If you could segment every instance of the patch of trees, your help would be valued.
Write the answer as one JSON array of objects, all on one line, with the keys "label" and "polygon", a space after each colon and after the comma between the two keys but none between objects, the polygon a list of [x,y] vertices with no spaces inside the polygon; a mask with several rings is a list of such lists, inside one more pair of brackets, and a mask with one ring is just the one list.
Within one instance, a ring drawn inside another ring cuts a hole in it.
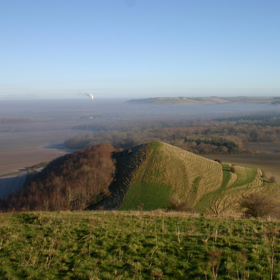
[{"label": "patch of trees", "polygon": [[32,181],[15,194],[5,199],[0,201],[0,208],[3,212],[18,211],[31,211],[35,210],[46,211],[73,210],[81,210],[109,195],[109,186],[113,179],[115,167],[112,157],[114,149],[109,143],[103,143],[102,144],[81,150],[72,154],[68,154],[55,160],[48,164],[46,168],[40,173],[34,177]]},{"label": "patch of trees", "polygon": [[[237,122],[238,126],[240,124],[254,125],[261,126],[280,126],[280,113],[270,112],[271,113],[259,114],[252,114],[240,116],[228,117],[219,118],[215,118],[214,121],[220,121]],[[271,104],[279,104],[280,102],[280,101],[276,101]]]},{"label": "patch of trees", "polygon": [[14,124],[25,123],[29,123],[34,122],[34,119],[33,118],[25,117],[0,117],[0,124]]},{"label": "patch of trees", "polygon": [[147,142],[154,141],[161,141],[176,146],[194,153],[201,154],[212,153],[216,154],[227,153],[237,153],[244,152],[241,141],[235,136],[231,136],[224,133],[224,129],[221,129],[222,133],[217,132],[217,129],[211,128],[209,131],[209,126],[200,124],[195,124],[186,127],[139,128],[135,127],[134,129],[119,131],[115,130],[107,131],[98,131],[91,133],[81,134],[71,137],[65,141],[65,145],[70,148],[75,148],[77,149],[97,144],[101,142],[109,142],[116,148],[122,148],[126,149],[133,146]]},{"label": "patch of trees", "polygon": [[[250,152],[247,150],[243,149],[243,142],[277,142],[280,135],[280,114],[269,114],[265,115],[251,115],[239,117],[223,118],[209,120],[199,119],[201,120],[171,119],[147,119],[135,120],[97,122],[81,126],[76,126],[75,129],[84,129],[94,131],[86,134],[80,134],[72,137],[65,141],[65,145],[70,148],[82,148],[97,144],[101,142],[109,142],[116,148],[127,148],[150,141],[161,141],[181,148],[197,154],[216,154],[237,153]],[[279,126],[275,125],[279,123]]]},{"label": "patch of trees", "polygon": [[188,139],[184,136],[189,133],[182,131],[173,131],[167,128],[162,129],[143,129],[139,130],[135,129],[127,132],[110,131],[101,131],[93,133],[81,134],[71,137],[67,140],[65,142],[66,147],[76,149],[87,147],[104,141],[109,143],[116,148],[121,148],[126,149],[146,142],[157,141],[161,141],[176,146],[194,153],[201,154],[212,153],[216,154],[225,153],[238,153],[244,151],[238,143],[223,139],[207,139],[205,136],[204,139]]}]

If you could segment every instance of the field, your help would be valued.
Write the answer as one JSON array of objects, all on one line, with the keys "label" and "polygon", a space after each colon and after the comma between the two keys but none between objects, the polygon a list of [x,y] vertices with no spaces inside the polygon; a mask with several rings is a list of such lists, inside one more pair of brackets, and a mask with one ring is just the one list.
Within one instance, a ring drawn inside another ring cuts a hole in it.
[{"label": "field", "polygon": [[1,214],[0,242],[1,246],[0,263],[0,278],[6,279],[180,279],[280,279],[280,245],[278,241],[280,226],[279,222],[236,218],[215,218],[171,212],[156,211],[152,212],[87,211],[85,212],[45,212]]},{"label": "field", "polygon": [[206,158],[210,159],[214,159],[218,158],[224,162],[235,164],[262,169],[265,173],[267,177],[269,177],[273,175],[276,178],[277,182],[280,182],[280,153],[253,153],[251,154],[230,154],[224,155],[226,154],[212,155],[202,155]]}]

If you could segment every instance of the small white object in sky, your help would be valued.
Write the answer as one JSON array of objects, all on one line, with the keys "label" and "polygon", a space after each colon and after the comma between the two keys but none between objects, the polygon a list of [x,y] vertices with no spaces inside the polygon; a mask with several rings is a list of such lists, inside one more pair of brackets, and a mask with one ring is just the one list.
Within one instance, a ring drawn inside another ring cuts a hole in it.
[{"label": "small white object in sky", "polygon": [[90,93],[84,93],[91,98],[93,101],[94,97],[91,93]]}]

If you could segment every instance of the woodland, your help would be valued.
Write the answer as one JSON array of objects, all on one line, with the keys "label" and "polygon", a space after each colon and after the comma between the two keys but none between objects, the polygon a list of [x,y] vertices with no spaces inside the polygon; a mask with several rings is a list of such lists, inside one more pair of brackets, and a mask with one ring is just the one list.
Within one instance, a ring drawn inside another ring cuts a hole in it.
[{"label": "woodland", "polygon": [[14,194],[0,201],[0,208],[2,212],[10,211],[49,211],[72,210],[79,210],[84,209],[89,205],[97,202],[109,194],[109,186],[113,179],[115,165],[111,156],[114,149],[111,145],[107,143],[84,149],[77,152],[60,157],[53,161],[44,168],[42,172],[38,173],[27,182],[26,186]]},{"label": "woodland", "polygon": [[91,124],[74,126],[73,129],[88,130],[88,133],[81,133],[71,137],[65,141],[66,147],[71,148],[78,149],[97,144],[101,142],[107,142],[116,148],[121,148],[125,149],[139,144],[151,141],[161,141],[178,147],[197,154],[216,154],[247,153],[252,151],[244,148],[243,142],[278,142],[280,131],[280,114],[274,114],[269,113],[265,114],[246,115],[235,117],[187,120],[179,119],[158,119],[134,120],[102,122],[96,122]]}]

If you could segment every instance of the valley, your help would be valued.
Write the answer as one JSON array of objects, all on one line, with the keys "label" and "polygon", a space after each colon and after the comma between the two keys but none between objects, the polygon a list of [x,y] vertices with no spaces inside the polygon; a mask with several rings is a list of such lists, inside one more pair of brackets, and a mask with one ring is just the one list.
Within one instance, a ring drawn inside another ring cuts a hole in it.
[{"label": "valley", "polygon": [[[37,104],[40,110],[30,114],[28,105],[25,112],[14,113],[18,118],[7,116],[11,112],[1,110],[2,116],[0,128],[0,154],[1,224],[0,240],[1,248],[0,277],[4,279],[24,278],[45,279],[187,279],[270,279],[279,279],[279,245],[276,241],[280,233],[279,207],[256,219],[245,217],[245,209],[240,207],[241,198],[259,195],[273,204],[280,202],[280,169],[278,124],[280,116],[275,106],[256,104],[245,114],[243,110],[249,105],[239,106],[220,104],[196,104],[192,107],[175,104],[135,105],[123,102],[115,105],[80,103],[57,104],[55,114],[50,101],[49,106]],[[25,184],[26,168],[35,165],[32,180]],[[41,172],[40,162],[50,162]],[[9,198],[3,198],[17,189],[20,191]],[[255,114],[261,107],[268,111]],[[78,105],[79,109],[72,110]]]}]

